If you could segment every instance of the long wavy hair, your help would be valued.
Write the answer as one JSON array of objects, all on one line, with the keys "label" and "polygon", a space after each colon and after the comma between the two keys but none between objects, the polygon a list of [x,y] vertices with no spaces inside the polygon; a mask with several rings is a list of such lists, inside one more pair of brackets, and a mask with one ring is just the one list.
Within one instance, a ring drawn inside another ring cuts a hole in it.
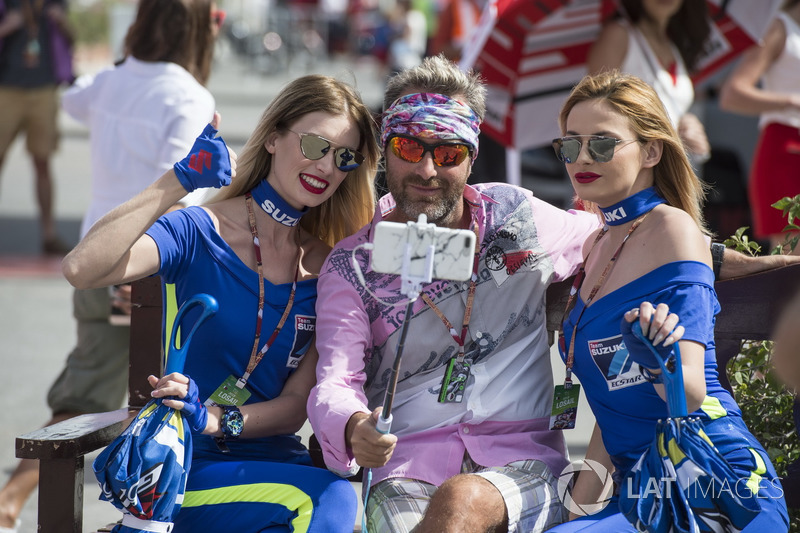
[{"label": "long wavy hair", "polygon": [[[684,0],[679,10],[671,18],[667,27],[667,34],[672,43],[676,46],[689,72],[694,70],[699,59],[702,55],[707,41],[711,33],[711,26],[707,4],[705,0]],[[623,10],[623,14],[635,25],[647,15],[644,9],[642,0],[620,0]]]},{"label": "long wavy hair", "polygon": [[206,85],[210,74],[215,39],[213,23],[211,17],[212,0],[140,0],[136,18],[129,28],[124,41],[124,55],[148,62],[170,62],[178,64],[192,74],[200,84]]},{"label": "long wavy hair", "polygon": [[341,239],[354,233],[373,218],[375,205],[374,180],[380,155],[376,137],[376,128],[373,116],[355,89],[346,83],[329,76],[312,74],[298,78],[286,85],[265,110],[237,159],[236,179],[213,198],[213,202],[242,195],[250,190],[269,174],[273,157],[265,148],[266,141],[275,132],[284,133],[290,129],[296,121],[309,113],[320,112],[346,116],[356,124],[360,135],[358,150],[364,155],[364,161],[356,170],[350,171],[331,197],[318,206],[312,207],[302,218],[300,224],[305,230],[332,246]]},{"label": "long wavy hair", "polygon": [[[560,112],[559,123],[563,135],[566,131],[567,119],[576,104],[591,100],[603,100],[617,113],[626,117],[638,140],[643,143],[650,141],[661,141],[663,148],[661,159],[653,169],[655,189],[665,198],[667,203],[688,213],[703,233],[710,235],[705,222],[702,209],[705,199],[707,186],[695,174],[682,143],[660,99],[654,89],[636,76],[621,73],[616,69],[585,77],[572,89]],[[596,207],[590,202],[584,202],[585,206],[594,211]]]}]

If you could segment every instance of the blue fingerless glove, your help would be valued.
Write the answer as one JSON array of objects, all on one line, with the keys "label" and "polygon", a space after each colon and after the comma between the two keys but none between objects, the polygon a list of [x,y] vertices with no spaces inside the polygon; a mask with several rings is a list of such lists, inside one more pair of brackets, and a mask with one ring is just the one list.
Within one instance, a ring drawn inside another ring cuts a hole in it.
[{"label": "blue fingerless glove", "polygon": [[196,140],[189,154],[182,161],[175,163],[173,168],[178,179],[187,192],[191,192],[196,189],[208,187],[219,188],[231,184],[231,168],[230,155],[224,141],[221,137],[215,137],[218,131],[209,123]]},{"label": "blue fingerless glove", "polygon": [[648,369],[662,369],[659,360],[666,361],[673,352],[673,345],[664,346],[663,342],[657,346],[653,346],[652,342],[643,334],[638,318],[631,323],[623,318],[621,322],[620,328],[624,342],[629,353],[631,360]]},{"label": "blue fingerless glove", "polygon": [[181,411],[192,430],[196,433],[202,433],[206,428],[208,416],[208,411],[205,405],[199,400],[199,390],[194,380],[190,377],[186,376],[189,380],[188,394],[179,400],[184,402],[184,407]]}]

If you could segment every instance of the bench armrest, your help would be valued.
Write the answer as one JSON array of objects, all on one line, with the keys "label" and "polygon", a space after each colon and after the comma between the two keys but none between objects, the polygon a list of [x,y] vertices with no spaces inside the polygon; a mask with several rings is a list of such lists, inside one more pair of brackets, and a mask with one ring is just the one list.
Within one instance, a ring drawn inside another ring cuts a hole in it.
[{"label": "bench armrest", "polygon": [[162,347],[162,294],[160,277],[148,277],[133,282],[129,369],[129,407],[108,412],[82,415],[25,434],[16,438],[16,458],[39,460],[38,531],[57,531],[61,533],[83,533],[83,500],[85,455],[106,447],[127,428],[138,412],[151,398],[147,375],[161,375]]},{"label": "bench armrest", "polygon": [[81,533],[83,529],[84,456],[108,445],[127,427],[139,410],[125,408],[114,411],[82,415],[37,430],[16,438],[16,458],[39,459],[38,531],[59,531],[67,533]]},{"label": "bench armrest", "polygon": [[114,411],[81,415],[25,434],[16,438],[16,457],[31,459],[59,459],[83,456],[108,445],[128,426],[138,411],[126,408]]}]

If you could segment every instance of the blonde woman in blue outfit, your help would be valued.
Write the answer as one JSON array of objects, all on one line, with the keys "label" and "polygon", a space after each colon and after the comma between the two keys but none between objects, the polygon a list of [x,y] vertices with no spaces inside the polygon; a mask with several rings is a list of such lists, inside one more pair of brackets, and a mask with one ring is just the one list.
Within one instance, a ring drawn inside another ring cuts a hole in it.
[{"label": "blonde woman in blue outfit", "polygon": [[[658,348],[679,341],[688,411],[703,420],[705,431],[742,480],[758,476],[759,488],[755,497],[762,510],[744,532],[787,531],[788,517],[780,483],[764,449],[746,428],[734,398],[719,384],[713,337],[714,317],[719,310],[704,222],[701,213],[704,190],[690,165],[679,138],[655,91],[639,78],[614,71],[584,78],[574,89],[561,110],[560,123],[564,137],[554,140],[557,156],[564,161],[577,195],[592,209],[602,215],[606,225],[584,245],[584,276],[564,324],[562,357],[581,382],[597,422],[585,457],[602,463],[612,474],[619,488],[624,477],[652,441],[658,420],[668,417],[663,386],[652,379],[659,371],[657,361],[622,332],[621,322],[639,319],[644,331]],[[619,511],[616,495],[603,510],[592,516],[581,517],[551,530],[556,532],[637,531]],[[590,476],[579,476],[572,494],[577,503],[597,502],[600,493]]]},{"label": "blonde woman in blue outfit", "polygon": [[[102,217],[63,262],[65,277],[79,289],[121,283],[156,274],[175,286],[178,306],[197,293],[210,293],[219,303],[219,312],[194,334],[183,373],[150,378],[154,397],[183,412],[193,431],[193,456],[184,499],[173,531],[237,531],[352,532],[358,500],[349,482],[324,469],[313,467],[308,452],[296,434],[306,420],[306,400],[315,380],[316,351],[314,343],[316,319],[317,276],[332,244],[367,223],[374,207],[373,180],[379,156],[371,113],[352,87],[327,76],[308,75],[289,83],[271,102],[235,164],[221,138],[216,139],[218,116],[196,141],[189,155],[136,197]],[[192,189],[226,186],[208,205],[191,207],[165,214],[170,206]]]}]

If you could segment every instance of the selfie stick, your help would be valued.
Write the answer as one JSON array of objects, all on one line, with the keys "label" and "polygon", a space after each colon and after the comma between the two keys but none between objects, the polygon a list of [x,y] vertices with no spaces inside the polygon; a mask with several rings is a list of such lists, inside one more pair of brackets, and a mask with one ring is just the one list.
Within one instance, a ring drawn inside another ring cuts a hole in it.
[{"label": "selfie stick", "polygon": [[[376,423],[376,429],[382,433],[389,433],[392,422],[392,406],[397,383],[399,376],[399,372],[404,346],[408,331],[409,321],[413,311],[413,305],[421,292],[422,284],[431,282],[433,278],[433,271],[435,248],[434,240],[432,237],[425,256],[424,270],[421,275],[411,275],[409,272],[411,261],[412,246],[408,239],[405,245],[401,276],[401,292],[409,298],[404,316],[391,375],[385,394],[382,411]],[[414,235],[427,231],[433,232],[437,226],[433,224],[428,224],[426,214],[420,214],[416,223],[408,222],[409,229],[408,233],[409,239]]]},{"label": "selfie stick", "polygon": [[377,430],[382,433],[389,433],[392,422],[392,416],[391,412],[394,396],[399,375],[400,364],[406,336],[408,331],[408,316],[412,313],[414,300],[409,300],[406,309],[406,314],[403,321],[400,338],[398,345],[390,379],[385,394],[382,411],[377,421],[376,426]]}]

